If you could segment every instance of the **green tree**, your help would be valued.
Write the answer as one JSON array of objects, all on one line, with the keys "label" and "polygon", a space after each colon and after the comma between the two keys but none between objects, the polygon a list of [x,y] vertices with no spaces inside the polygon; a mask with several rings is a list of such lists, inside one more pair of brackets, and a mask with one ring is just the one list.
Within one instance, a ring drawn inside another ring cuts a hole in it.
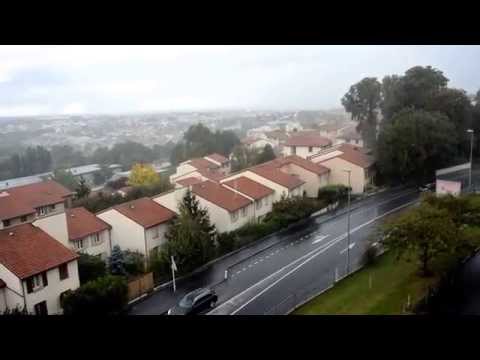
[{"label": "green tree", "polygon": [[71,146],[67,145],[54,145],[51,149],[51,154],[53,162],[53,166],[56,168],[68,168],[76,166],[85,165],[87,161],[86,157],[80,151],[76,150]]},{"label": "green tree", "polygon": [[423,275],[427,276],[431,274],[431,263],[441,255],[451,251],[457,235],[457,229],[448,211],[444,209],[439,209],[427,203],[422,203],[420,206],[406,213],[402,214],[399,218],[385,226],[385,236],[382,242],[388,249],[396,252],[398,258],[403,257],[411,258],[415,257],[420,263],[421,270]]},{"label": "green tree", "polygon": [[187,191],[179,207],[179,215],[169,227],[165,235],[166,241],[159,255],[164,258],[164,264],[170,263],[170,256],[174,256],[179,272],[183,274],[188,273],[212,259],[215,254],[215,245],[214,241],[216,234],[215,226],[211,224],[207,210],[200,207],[199,203],[195,196],[189,191]]},{"label": "green tree", "polygon": [[378,166],[383,176],[389,179],[405,182],[413,180],[420,184],[433,176],[435,170],[449,164],[455,151],[456,141],[455,130],[452,124],[446,116],[440,113],[432,113],[421,110],[406,109],[395,115],[391,122],[385,125],[379,135],[378,144]]},{"label": "green tree", "polygon": [[381,95],[381,85],[376,78],[365,78],[352,86],[342,99],[342,104],[347,112],[351,114],[352,119],[358,122],[357,130],[361,133],[363,139],[366,146],[371,149],[375,149],[377,121],[378,111],[380,107]]},{"label": "green tree", "polygon": [[233,153],[231,167],[231,171],[235,172],[257,164],[257,160],[259,156],[259,153],[257,149],[250,149],[242,145],[238,145],[233,149]]},{"label": "green tree", "polygon": [[274,151],[270,144],[266,144],[263,149],[262,152],[259,153],[258,156],[256,160],[256,164],[259,164],[264,163],[268,161],[270,161],[276,158]]},{"label": "green tree", "polygon": [[72,191],[75,191],[78,187],[79,185],[77,181],[73,175],[68,171],[60,169],[56,169],[53,175],[53,179]]},{"label": "green tree", "polygon": [[112,250],[111,255],[109,259],[109,270],[112,275],[117,275],[122,276],[126,275],[124,254],[121,249],[118,245],[115,245]]},{"label": "green tree", "polygon": [[88,197],[91,191],[90,187],[87,184],[85,179],[81,176],[77,186],[75,190],[77,195],[77,198],[84,198]]},{"label": "green tree", "polygon": [[78,262],[78,268],[80,283],[84,284],[88,282],[104,276],[106,275],[106,265],[104,261],[100,257],[87,254],[81,253]]},{"label": "green tree", "polygon": [[66,294],[62,301],[62,305],[65,315],[85,315],[89,316],[96,315],[115,315],[124,311],[128,301],[128,287],[125,277],[108,275],[86,283],[77,289]]}]

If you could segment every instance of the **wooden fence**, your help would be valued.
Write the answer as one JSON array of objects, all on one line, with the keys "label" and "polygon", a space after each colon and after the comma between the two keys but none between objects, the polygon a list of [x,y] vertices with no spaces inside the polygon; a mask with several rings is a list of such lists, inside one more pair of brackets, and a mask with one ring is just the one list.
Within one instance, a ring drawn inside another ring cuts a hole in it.
[{"label": "wooden fence", "polygon": [[154,286],[153,273],[151,272],[140,276],[135,279],[128,282],[128,297],[129,301],[133,300],[153,290]]}]

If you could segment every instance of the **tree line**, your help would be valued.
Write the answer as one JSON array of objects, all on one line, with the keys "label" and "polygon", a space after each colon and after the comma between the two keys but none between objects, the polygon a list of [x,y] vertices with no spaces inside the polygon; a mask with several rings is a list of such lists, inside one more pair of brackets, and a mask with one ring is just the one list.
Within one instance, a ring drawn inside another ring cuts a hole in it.
[{"label": "tree line", "polygon": [[[471,99],[465,90],[447,87],[449,80],[441,71],[430,66],[416,66],[407,70],[404,75],[389,75],[384,77],[381,82],[374,77],[367,77],[352,86],[342,99],[342,104],[353,120],[358,122],[357,129],[361,134],[366,145],[376,155],[380,178],[387,182],[399,181],[404,182],[414,181],[420,183],[430,179],[436,169],[465,161],[469,154],[470,146],[469,135],[466,130],[471,128],[478,134],[480,130],[480,91]],[[480,150],[479,140],[477,135],[474,151],[478,155]]]}]

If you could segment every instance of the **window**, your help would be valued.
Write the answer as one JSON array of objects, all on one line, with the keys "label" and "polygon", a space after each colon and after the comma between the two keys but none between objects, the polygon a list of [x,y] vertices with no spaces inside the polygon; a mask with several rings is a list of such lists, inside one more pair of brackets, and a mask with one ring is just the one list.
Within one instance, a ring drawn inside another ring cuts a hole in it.
[{"label": "window", "polygon": [[264,201],[265,205],[268,205],[269,201],[269,196],[268,196],[264,198]]},{"label": "window", "polygon": [[66,263],[59,266],[59,276],[60,280],[63,280],[68,278],[69,277],[68,270],[68,264]]},{"label": "window", "polygon": [[27,220],[27,216],[22,216],[21,218],[21,222],[26,222]]},{"label": "window", "polygon": [[83,249],[85,245],[85,239],[80,239],[75,241],[74,242],[74,248],[77,250]]},{"label": "window", "polygon": [[101,241],[100,234],[98,233],[94,233],[96,234],[91,235],[92,243],[92,245],[97,245],[101,243]]},{"label": "window", "polygon": [[47,305],[46,301],[41,301],[43,302],[37,303],[38,304],[34,305],[34,309],[35,315],[48,315],[48,312]]},{"label": "window", "polygon": [[235,211],[230,214],[231,218],[232,223],[233,222],[236,222],[238,218],[238,211]]},{"label": "window", "polygon": [[158,238],[159,236],[159,228],[158,226],[153,228],[152,229],[152,238]]},{"label": "window", "polygon": [[256,203],[256,208],[257,210],[261,208],[262,206],[262,200],[257,200]]},{"label": "window", "polygon": [[292,146],[291,149],[291,153],[294,155],[296,155],[296,146]]},{"label": "window", "polygon": [[45,207],[39,207],[37,210],[37,214],[39,215],[43,215],[47,214],[47,208]]},{"label": "window", "polygon": [[45,271],[44,273],[38,274],[31,277],[26,280],[27,289],[27,293],[31,293],[39,290],[48,285],[47,275]]},{"label": "window", "polygon": [[7,220],[3,220],[3,226],[6,227],[10,226],[11,223],[9,219]]},{"label": "window", "polygon": [[247,214],[247,208],[245,207],[241,209],[242,217],[245,217]]},{"label": "window", "polygon": [[53,204],[49,206],[49,209],[53,211],[54,209],[55,211],[55,204]]},{"label": "window", "polygon": [[311,153],[313,151],[313,147],[311,146],[309,146],[308,151]]}]

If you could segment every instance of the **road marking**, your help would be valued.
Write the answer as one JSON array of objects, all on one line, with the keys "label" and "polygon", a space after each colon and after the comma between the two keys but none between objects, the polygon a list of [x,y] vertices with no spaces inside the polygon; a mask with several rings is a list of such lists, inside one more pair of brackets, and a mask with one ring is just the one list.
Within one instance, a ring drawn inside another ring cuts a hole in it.
[{"label": "road marking", "polygon": [[254,264],[254,265],[258,264],[258,262],[257,260]]},{"label": "road marking", "polygon": [[246,271],[247,269],[248,268],[243,268],[242,271]]},{"label": "road marking", "polygon": [[[235,305],[235,300],[239,298],[255,287],[258,286],[284,270],[293,265],[314,254],[316,255],[324,252],[324,251],[345,238],[348,234],[345,233],[316,248],[304,255],[281,268],[263,279],[252,285],[243,291],[217,307],[217,311],[228,305]],[[394,212],[418,202],[418,199],[415,200],[390,210],[379,216],[378,216],[363,224],[358,226],[349,232],[352,233]],[[279,282],[277,281],[260,293],[256,295],[231,313],[233,315],[242,309],[261,295],[266,291]],[[302,265],[296,267],[286,275],[283,276],[280,280],[284,278],[301,267],[304,263],[300,264]]]},{"label": "road marking", "polygon": [[236,272],[236,274],[240,274],[242,272],[240,270]]},{"label": "road marking", "polygon": [[319,238],[313,241],[312,244],[315,244],[320,242],[327,238],[330,235],[328,234],[324,235],[323,235]]},{"label": "road marking", "polygon": [[273,252],[269,255],[272,256],[274,255],[274,252]]},{"label": "road marking", "polygon": [[248,267],[251,268],[252,266],[252,264],[249,264]]},{"label": "road marking", "polygon": [[[348,248],[351,249],[355,246],[355,242],[353,243],[351,243]],[[345,253],[347,250],[347,248],[346,248],[342,250],[341,249],[340,254],[341,254]]]},{"label": "road marking", "polygon": [[260,257],[259,262],[262,262],[263,260],[263,258],[261,258]]}]

